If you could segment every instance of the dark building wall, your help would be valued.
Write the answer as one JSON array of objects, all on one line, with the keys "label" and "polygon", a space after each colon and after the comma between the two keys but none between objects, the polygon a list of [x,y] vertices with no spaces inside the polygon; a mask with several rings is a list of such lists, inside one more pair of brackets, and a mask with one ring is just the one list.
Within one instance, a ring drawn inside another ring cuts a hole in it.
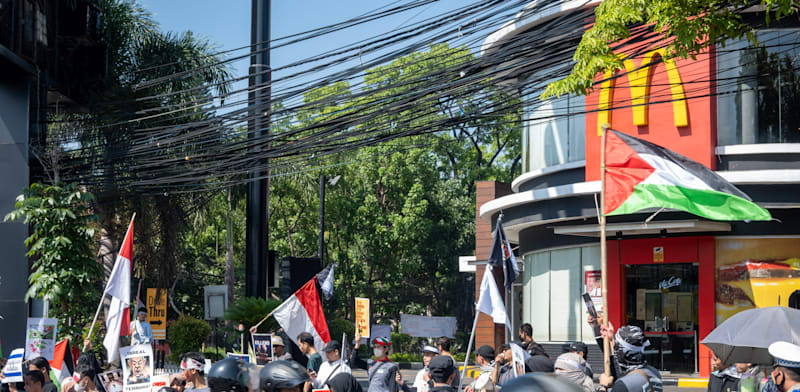
[{"label": "dark building wall", "polygon": [[[4,216],[13,209],[16,197],[29,185],[29,154],[28,149],[30,86],[27,74],[0,58],[0,218]],[[27,227],[20,223],[7,223],[0,220],[0,302],[0,338],[7,354],[11,349],[24,347],[24,335],[27,313],[24,297],[28,287],[27,283],[28,261],[25,255],[26,251],[24,240],[27,235]]]}]

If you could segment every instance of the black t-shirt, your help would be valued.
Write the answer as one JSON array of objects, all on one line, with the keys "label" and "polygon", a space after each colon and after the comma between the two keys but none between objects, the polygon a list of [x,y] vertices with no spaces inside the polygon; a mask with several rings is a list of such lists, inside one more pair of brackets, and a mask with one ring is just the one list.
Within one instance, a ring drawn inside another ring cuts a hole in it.
[{"label": "black t-shirt", "polygon": [[659,371],[649,366],[645,366],[639,369],[649,376],[649,380],[644,377],[641,373],[634,371],[630,371],[623,377],[615,381],[610,391],[617,392],[662,392],[663,390],[662,382]]},{"label": "black t-shirt", "polygon": [[43,392],[57,392],[58,389],[57,388],[55,384],[51,382],[50,382],[43,384]]}]

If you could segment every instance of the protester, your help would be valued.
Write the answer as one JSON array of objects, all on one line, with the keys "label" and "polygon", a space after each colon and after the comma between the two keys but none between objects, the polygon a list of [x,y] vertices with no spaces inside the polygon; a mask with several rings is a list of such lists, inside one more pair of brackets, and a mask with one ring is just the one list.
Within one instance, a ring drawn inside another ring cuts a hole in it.
[{"label": "protester", "polygon": [[282,338],[276,334],[273,334],[272,340],[274,360],[291,360],[292,358],[290,353],[284,351],[285,349],[284,343]]},{"label": "protester", "polygon": [[209,370],[208,377],[208,387],[211,392],[247,392],[257,391],[259,387],[259,373],[257,367],[240,360],[232,358],[225,358],[213,364]]},{"label": "protester", "polygon": [[40,371],[44,375],[44,379],[43,392],[56,392],[58,389],[56,385],[52,381],[49,374],[51,369],[48,361],[43,357],[39,356],[30,360],[28,363],[28,371]]},{"label": "protester", "polygon": [[494,391],[494,385],[492,381],[492,377],[494,369],[495,350],[491,347],[487,345],[483,345],[478,348],[475,353],[475,362],[480,368],[481,372],[477,378],[468,388],[476,392],[483,392]]},{"label": "protester", "polygon": [[429,345],[425,345],[422,350],[423,358],[422,358],[424,367],[417,373],[412,387],[416,388],[416,392],[428,392],[431,387],[429,368],[430,360],[434,357],[439,354],[439,350],[435,347]]},{"label": "protester", "polygon": [[[450,338],[445,336],[441,336],[437,341],[437,346],[440,352],[440,355],[445,356],[451,358],[454,367],[457,367],[457,362],[453,356],[450,352],[451,344],[452,343]],[[460,375],[457,371],[454,379],[450,385],[454,387],[458,387],[460,383]]]},{"label": "protester", "polygon": [[348,373],[339,373],[328,381],[326,385],[330,390],[332,392],[363,392],[362,388],[360,384],[355,377]]},{"label": "protester", "polygon": [[321,364],[318,374],[310,373],[313,388],[319,389],[326,385],[327,381],[334,376],[340,373],[351,373],[350,367],[341,360],[341,346],[339,342],[335,340],[330,340],[323,349],[327,360]]},{"label": "protester", "polygon": [[444,355],[440,355],[431,359],[429,366],[431,377],[433,381],[433,386],[430,390],[430,392],[456,392],[456,388],[451,385],[456,376],[455,366],[452,358]]},{"label": "protester", "polygon": [[531,374],[526,374],[512,380],[501,390],[504,392],[563,392],[578,391],[578,389],[573,385],[566,383],[551,375]]},{"label": "protester", "polygon": [[176,392],[184,392],[187,383],[185,378],[182,373],[178,373],[170,376],[170,387]]},{"label": "protester", "polygon": [[380,336],[372,340],[374,359],[369,359],[365,361],[360,358],[358,352],[361,342],[361,338],[360,334],[356,333],[354,347],[351,353],[351,364],[353,368],[360,368],[368,371],[368,379],[369,383],[368,392],[396,392],[400,387],[398,383],[397,373],[399,372],[397,365],[391,362],[388,357],[391,346],[391,342],[387,339]]},{"label": "protester", "polygon": [[75,372],[74,376],[75,384],[74,388],[75,392],[96,392],[97,388],[94,381],[97,373],[93,366],[88,363],[78,363],[75,368]]},{"label": "protester", "polygon": [[496,356],[494,369],[492,377],[492,382],[497,386],[501,387],[519,375],[524,374],[524,365],[519,365],[516,374],[513,367],[512,352],[510,344],[506,344],[502,346],[502,351]]},{"label": "protester", "polygon": [[711,364],[712,372],[709,377],[707,389],[708,392],[716,392],[737,391],[739,388],[739,379],[725,371],[730,367],[725,366],[721,360],[712,352]]},{"label": "protester", "polygon": [[780,392],[800,391],[800,346],[787,342],[780,341],[771,344],[768,348],[769,353],[775,358],[775,366],[771,376],[771,380]]},{"label": "protester", "polygon": [[656,369],[648,365],[644,359],[645,348],[650,344],[639,327],[635,326],[623,326],[615,334],[610,322],[608,327],[600,327],[603,335],[614,342],[612,358],[617,369],[614,373],[621,376],[619,379],[615,380],[613,375],[601,374],[599,380],[602,390],[617,392],[639,391],[646,392],[659,392],[663,390],[660,372]]},{"label": "protester", "polygon": [[205,362],[206,358],[201,353],[195,352],[188,352],[182,355],[180,366],[186,385],[191,384],[191,386],[185,388],[185,391],[200,392],[210,392],[209,387],[207,386],[204,372]]},{"label": "protester", "polygon": [[33,370],[24,375],[24,384],[25,392],[43,392],[43,387],[45,382],[45,378],[42,372],[37,370]]},{"label": "protester", "polygon": [[144,344],[150,344],[153,339],[153,333],[150,324],[146,321],[147,315],[147,311],[145,307],[140,307],[137,312],[137,319],[132,322],[130,326],[131,336],[131,345]]},{"label": "protester", "polygon": [[307,371],[299,364],[293,361],[279,360],[264,365],[259,374],[259,381],[260,389],[265,392],[294,392],[309,391],[311,384]]},{"label": "protester", "polygon": [[549,359],[550,359],[549,355],[547,354],[542,345],[534,341],[532,335],[532,325],[528,323],[524,323],[519,329],[518,333],[521,343],[522,348],[531,356],[538,355],[542,355]]},{"label": "protester", "polygon": [[556,360],[554,366],[555,374],[564,380],[581,388],[583,392],[595,392],[595,386],[592,378],[588,377],[584,370],[585,368],[586,362],[578,353],[572,352],[568,352],[560,355]]},{"label": "protester", "polygon": [[314,345],[314,339],[313,335],[307,332],[303,332],[297,336],[298,346],[302,353],[308,357],[308,361],[307,368],[310,374],[313,370],[314,375],[319,372],[320,367],[323,361],[321,355],[317,351]]}]

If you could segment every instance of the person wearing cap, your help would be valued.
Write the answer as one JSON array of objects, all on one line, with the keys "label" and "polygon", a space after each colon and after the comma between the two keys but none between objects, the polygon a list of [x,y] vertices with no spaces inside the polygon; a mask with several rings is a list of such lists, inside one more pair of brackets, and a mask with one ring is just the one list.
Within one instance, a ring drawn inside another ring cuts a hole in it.
[{"label": "person wearing cap", "polygon": [[492,381],[496,386],[502,386],[518,376],[519,375],[524,374],[524,368],[519,368],[516,375],[513,368],[513,356],[510,344],[504,344],[502,347],[502,351],[495,357],[495,365],[493,370]]},{"label": "person wearing cap", "polygon": [[[452,359],[453,365],[457,367],[457,362],[454,357],[450,352],[450,349],[452,342],[450,338],[446,336],[441,336],[443,337],[438,338],[436,343],[441,355],[446,356]],[[460,373],[456,371],[456,374],[450,386],[452,386],[457,388],[460,384]]]},{"label": "person wearing cap", "polygon": [[188,392],[211,392],[206,382],[204,371],[206,358],[201,354],[197,352],[187,352],[181,356],[181,361],[180,366],[182,375],[185,380],[187,385],[184,390]]},{"label": "person wearing cap", "polygon": [[775,361],[774,371],[771,374],[771,380],[778,389],[783,392],[796,391],[800,391],[800,346],[787,342],[780,341],[771,344],[768,348],[769,353],[774,357]]},{"label": "person wearing cap", "polygon": [[433,386],[430,390],[430,392],[456,392],[455,388],[451,386],[454,379],[456,371],[451,357],[440,355],[431,359],[429,366],[431,378],[433,382]]},{"label": "person wearing cap", "polygon": [[639,327],[630,325],[624,326],[614,333],[613,325],[609,322],[608,327],[602,325],[601,334],[613,342],[612,363],[616,364],[612,368],[612,373],[622,376],[617,379],[612,375],[601,374],[599,378],[600,390],[619,392],[637,391],[648,392],[659,392],[663,390],[660,372],[647,364],[644,358],[645,350],[650,344]]},{"label": "person wearing cap", "polygon": [[590,364],[588,361],[588,347],[585,343],[580,341],[576,341],[568,345],[566,352],[571,352],[577,354],[585,361],[584,372],[590,379],[594,379],[594,374]]},{"label": "person wearing cap", "polygon": [[276,334],[273,334],[272,338],[272,342],[273,350],[274,360],[292,360],[291,354],[285,351],[285,346],[282,338]]},{"label": "person wearing cap", "polygon": [[147,311],[145,307],[140,307],[137,312],[137,319],[131,322],[130,328],[131,336],[131,345],[144,344],[150,344],[153,340],[153,332],[150,324],[146,321],[147,315]]},{"label": "person wearing cap", "polygon": [[412,387],[416,388],[416,392],[428,392],[431,387],[429,371],[429,364],[432,358],[439,354],[438,348],[429,345],[425,345],[422,350],[423,358],[422,358],[424,367],[417,373]]},{"label": "person wearing cap", "polygon": [[495,389],[492,381],[492,377],[494,369],[495,350],[491,347],[487,345],[482,345],[475,351],[475,362],[480,368],[481,372],[475,380],[468,388],[476,392],[481,392],[492,391]]},{"label": "person wearing cap", "polygon": [[365,361],[360,358],[358,352],[361,342],[361,335],[357,332],[355,338],[355,343],[350,358],[350,364],[355,368],[363,369],[368,371],[368,381],[369,383],[368,392],[396,392],[401,389],[402,381],[401,376],[399,385],[397,375],[399,372],[397,365],[391,362],[388,357],[391,346],[391,341],[383,337],[377,337],[372,340],[373,352],[375,359],[369,359]]},{"label": "person wearing cap", "polygon": [[335,340],[330,340],[322,350],[327,360],[322,363],[317,374],[310,374],[313,388],[320,389],[334,376],[341,373],[351,374],[351,370],[349,366],[342,361],[341,354],[341,346],[339,342]]}]

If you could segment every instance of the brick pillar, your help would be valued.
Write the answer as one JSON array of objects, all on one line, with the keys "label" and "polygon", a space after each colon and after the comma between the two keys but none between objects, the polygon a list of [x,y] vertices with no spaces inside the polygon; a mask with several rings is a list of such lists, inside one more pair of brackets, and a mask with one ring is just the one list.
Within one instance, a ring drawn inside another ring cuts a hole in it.
[{"label": "brick pillar", "polygon": [[[476,248],[475,253],[477,261],[484,261],[488,259],[492,242],[492,229],[493,225],[491,221],[480,218],[479,214],[480,206],[487,202],[509,194],[513,193],[510,184],[493,181],[476,182],[476,216],[475,237]],[[484,314],[480,314],[477,322],[475,348],[484,345],[488,345],[496,349],[500,345],[505,343],[505,326],[501,324],[494,324],[491,318]],[[479,297],[481,284],[485,270],[485,266],[481,265],[476,267],[475,288],[475,299]],[[501,295],[505,296],[504,283],[502,269],[495,269],[493,272]],[[492,220],[497,217],[493,215]]]}]

